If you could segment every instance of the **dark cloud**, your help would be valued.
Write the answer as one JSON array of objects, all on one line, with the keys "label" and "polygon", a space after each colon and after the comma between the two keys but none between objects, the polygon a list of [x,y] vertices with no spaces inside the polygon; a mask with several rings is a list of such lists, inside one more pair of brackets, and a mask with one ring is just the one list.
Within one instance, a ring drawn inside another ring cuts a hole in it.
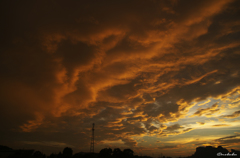
[{"label": "dark cloud", "polygon": [[136,146],[137,144],[137,142],[135,140],[127,138],[122,138],[122,141],[126,142],[125,143],[125,145],[132,147]]},{"label": "dark cloud", "polygon": [[239,144],[240,139],[232,139],[230,140],[225,140],[221,141],[221,143],[232,144],[237,143],[235,144]]},{"label": "dark cloud", "polygon": [[179,124],[175,124],[171,126],[168,126],[166,130],[172,131],[177,130],[182,128],[184,128],[179,125]]},{"label": "dark cloud", "polygon": [[169,126],[166,128],[162,128],[164,129],[160,132],[160,136],[177,135],[182,134],[190,131],[194,129],[195,128],[186,128],[182,126],[178,125],[180,124],[175,124],[170,126]]},{"label": "dark cloud", "polygon": [[218,141],[223,140],[237,137],[239,135],[234,135],[225,137],[223,137],[215,140],[217,141],[220,140]]},{"label": "dark cloud", "polygon": [[[1,105],[0,118],[2,126],[0,134],[4,136],[3,142],[16,142],[32,145],[42,146],[46,144],[55,145],[70,145],[76,149],[80,141],[81,146],[89,145],[91,125],[95,121],[97,133],[96,142],[102,148],[104,140],[122,141],[125,146],[138,147],[137,141],[133,137],[148,134],[162,136],[183,134],[194,129],[176,122],[181,118],[185,118],[194,101],[198,102],[209,98],[225,98],[239,90],[240,44],[239,37],[239,1],[201,1],[197,2],[189,1],[113,1],[97,2],[89,1],[72,1],[66,2],[53,0],[37,2],[30,1],[18,2],[1,1],[2,43],[0,58],[1,75],[0,84],[0,101]],[[208,116],[221,111],[216,103],[208,108],[198,109],[193,116]],[[224,115],[225,119],[238,117],[239,110],[230,115]],[[163,124],[169,122],[175,122],[170,127]]]},{"label": "dark cloud", "polygon": [[234,145],[239,145],[239,139],[240,141],[239,136],[239,134],[235,134],[237,135],[233,135],[219,138],[220,139],[215,139],[214,141],[219,143],[220,144],[226,144],[232,145],[236,144]]},{"label": "dark cloud", "polygon": [[219,111],[220,110],[216,108],[218,108],[218,104],[216,103],[211,106],[211,107],[203,109],[197,109],[199,110],[195,112],[192,116],[198,116],[207,115],[211,115]]},{"label": "dark cloud", "polygon": [[227,124],[216,124],[211,127],[221,127],[230,126]]},{"label": "dark cloud", "polygon": [[175,149],[179,147],[179,145],[170,145],[168,146],[158,147],[158,149],[163,149],[164,150],[171,149]]},{"label": "dark cloud", "polygon": [[238,118],[236,117],[240,116],[240,110],[236,111],[232,114],[230,115],[224,115],[220,117],[227,118]]},{"label": "dark cloud", "polygon": [[202,125],[206,124],[203,122],[197,122],[198,124]]}]

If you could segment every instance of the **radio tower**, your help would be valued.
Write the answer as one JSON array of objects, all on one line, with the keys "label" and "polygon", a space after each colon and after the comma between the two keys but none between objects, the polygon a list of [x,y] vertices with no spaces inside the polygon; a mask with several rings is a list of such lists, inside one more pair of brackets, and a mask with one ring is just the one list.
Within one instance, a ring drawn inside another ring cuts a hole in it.
[{"label": "radio tower", "polygon": [[92,131],[91,144],[90,149],[90,153],[94,153],[94,124],[93,122],[92,126],[93,124]]}]

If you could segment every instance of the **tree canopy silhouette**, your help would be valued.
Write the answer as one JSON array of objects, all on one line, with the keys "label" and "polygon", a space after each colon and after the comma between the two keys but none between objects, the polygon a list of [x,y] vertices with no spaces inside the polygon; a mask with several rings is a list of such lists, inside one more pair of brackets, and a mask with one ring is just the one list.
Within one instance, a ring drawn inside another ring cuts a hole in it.
[{"label": "tree canopy silhouette", "polygon": [[124,149],[123,151],[123,155],[127,157],[132,157],[134,153],[133,150],[129,149]]},{"label": "tree canopy silhouette", "polygon": [[106,148],[102,149],[99,153],[99,156],[102,157],[110,157],[112,153],[112,149],[110,148]]},{"label": "tree canopy silhouette", "polygon": [[122,153],[121,149],[117,148],[116,147],[113,151],[113,156],[117,158],[122,157]]},{"label": "tree canopy silhouette", "polygon": [[65,148],[64,148],[63,152],[62,156],[63,154],[63,158],[68,158],[72,156],[73,152],[73,150],[71,148],[67,147]]},{"label": "tree canopy silhouette", "polygon": [[37,151],[36,151],[33,153],[33,157],[36,158],[45,158],[47,156],[42,153],[43,152]]}]

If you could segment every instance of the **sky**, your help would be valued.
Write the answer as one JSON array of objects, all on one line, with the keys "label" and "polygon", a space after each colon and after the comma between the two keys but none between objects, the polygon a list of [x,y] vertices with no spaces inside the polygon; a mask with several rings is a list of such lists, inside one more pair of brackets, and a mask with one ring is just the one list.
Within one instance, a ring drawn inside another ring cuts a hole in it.
[{"label": "sky", "polygon": [[203,0],[199,1],[183,0],[128,0],[114,1],[110,0],[100,1],[75,1],[50,0],[36,1],[13,1],[1,0],[1,10],[0,85],[0,145],[5,145],[17,149],[36,149],[48,154],[61,151],[67,146],[72,148],[74,152],[90,152],[90,144],[92,123],[95,123],[95,153],[106,147],[123,149],[130,148],[138,155],[158,156],[162,154],[168,156],[188,156],[193,154],[197,146],[212,146],[216,147],[220,145],[229,150],[234,149],[240,150],[240,21],[240,1],[226,0]]}]

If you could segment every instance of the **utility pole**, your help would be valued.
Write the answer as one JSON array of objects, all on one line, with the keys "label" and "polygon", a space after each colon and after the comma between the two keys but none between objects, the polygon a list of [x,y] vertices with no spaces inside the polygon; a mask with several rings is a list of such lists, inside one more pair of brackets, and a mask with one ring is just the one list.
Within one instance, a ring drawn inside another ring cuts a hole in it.
[{"label": "utility pole", "polygon": [[92,129],[92,135],[91,140],[90,153],[94,153],[94,126],[95,124],[93,122],[92,126],[93,124]]}]

